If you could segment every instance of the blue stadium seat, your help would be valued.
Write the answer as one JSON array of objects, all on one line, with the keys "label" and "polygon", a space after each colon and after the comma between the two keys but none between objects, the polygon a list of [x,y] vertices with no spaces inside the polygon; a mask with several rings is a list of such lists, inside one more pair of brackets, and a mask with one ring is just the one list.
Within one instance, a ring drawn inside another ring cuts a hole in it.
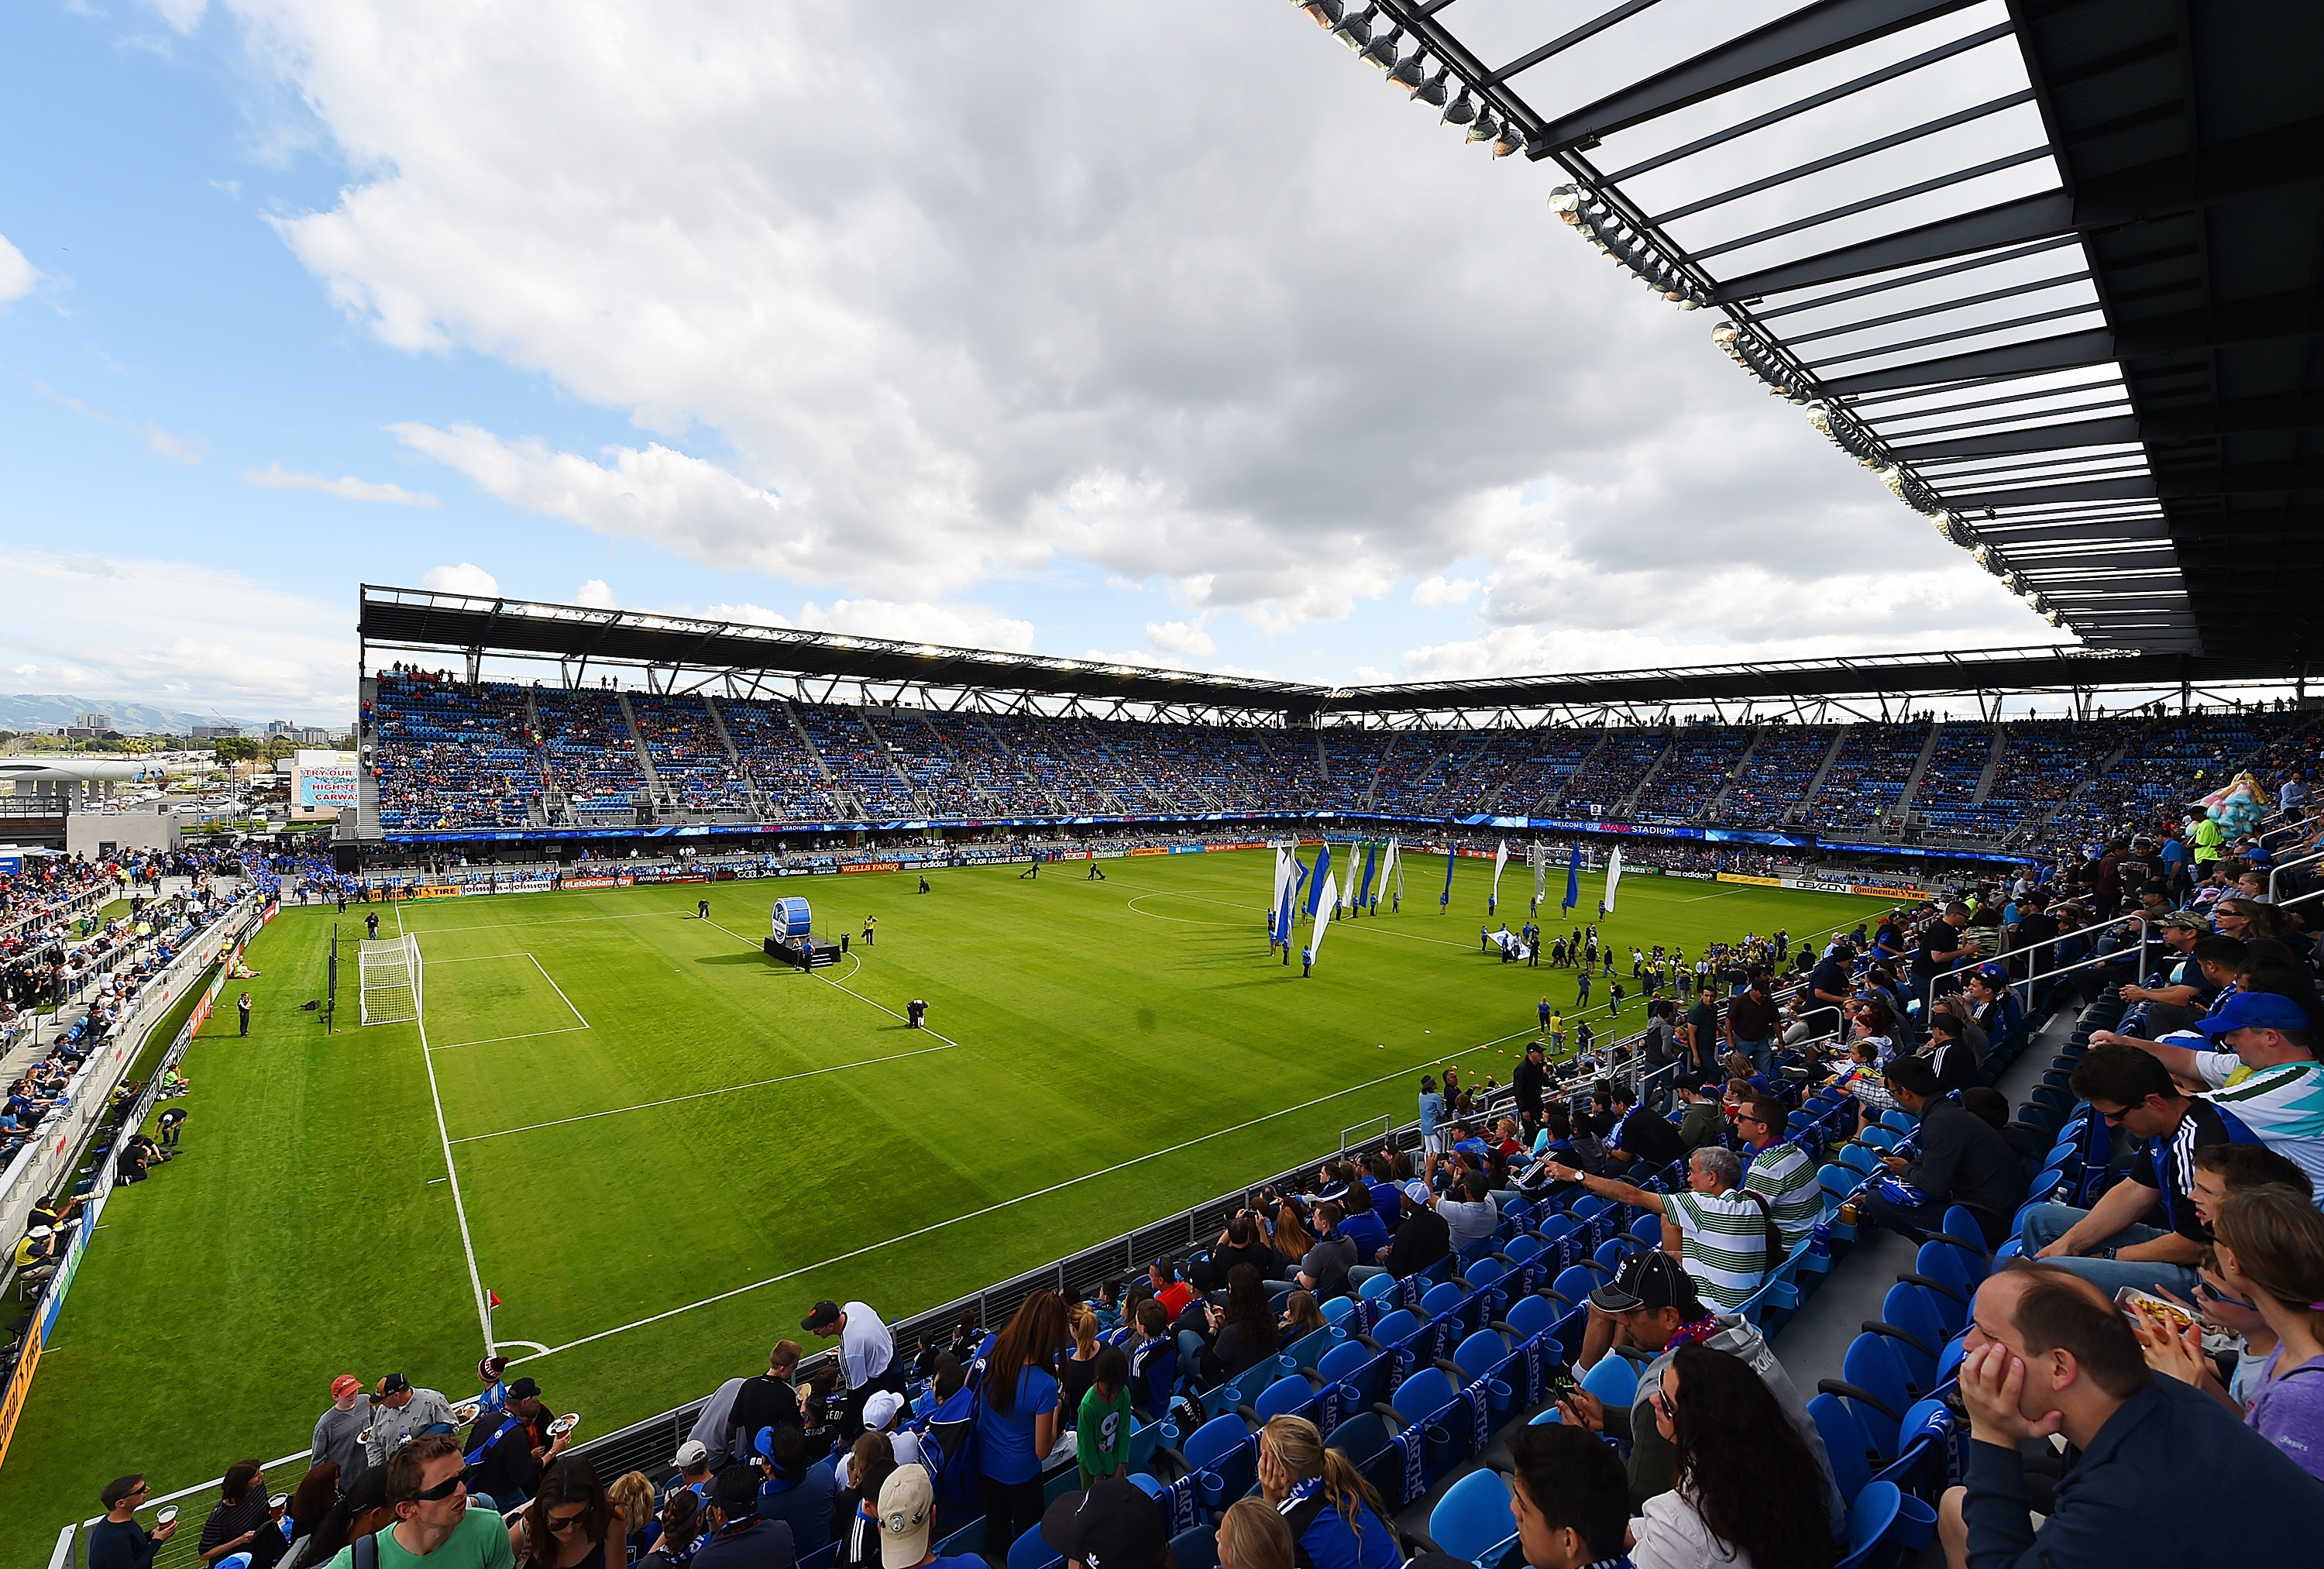
[{"label": "blue stadium seat", "polygon": [[1215,1528],[1204,1521],[1173,1537],[1169,1547],[1176,1569],[1216,1569],[1219,1563]]},{"label": "blue stadium seat", "polygon": [[1807,1403],[1807,1409],[1817,1428],[1831,1463],[1834,1480],[1844,1501],[1851,1504],[1871,1478],[1873,1458],[1868,1442],[1852,1409],[1836,1395],[1821,1392]]},{"label": "blue stadium seat", "polygon": [[1610,1407],[1628,1407],[1635,1402],[1638,1383],[1638,1367],[1621,1354],[1609,1352],[1580,1377],[1581,1386]]},{"label": "blue stadium seat", "polygon": [[1205,1507],[1222,1508],[1248,1492],[1256,1481],[1256,1452],[1251,1431],[1240,1416],[1230,1413],[1212,1418],[1187,1437],[1180,1451],[1189,1470],[1201,1475],[1200,1490]]},{"label": "blue stadium seat", "polygon": [[1278,1379],[1267,1386],[1251,1404],[1248,1419],[1260,1425],[1278,1415],[1309,1416],[1316,1393],[1314,1387],[1305,1376],[1294,1375]]},{"label": "blue stadium seat", "polygon": [[1007,1569],[1054,1569],[1064,1563],[1063,1555],[1047,1546],[1037,1527],[1026,1530],[1010,1546],[1007,1558]]},{"label": "blue stadium seat", "polygon": [[1512,1302],[1501,1327],[1508,1334],[1522,1341],[1533,1339],[1554,1325],[1560,1315],[1557,1307],[1547,1298],[1538,1295],[1527,1295]]},{"label": "blue stadium seat", "polygon": [[1509,1489],[1496,1472],[1481,1467],[1457,1480],[1441,1497],[1429,1516],[1427,1533],[1440,1549],[1454,1557],[1476,1564],[1498,1561],[1492,1551],[1515,1535]]}]

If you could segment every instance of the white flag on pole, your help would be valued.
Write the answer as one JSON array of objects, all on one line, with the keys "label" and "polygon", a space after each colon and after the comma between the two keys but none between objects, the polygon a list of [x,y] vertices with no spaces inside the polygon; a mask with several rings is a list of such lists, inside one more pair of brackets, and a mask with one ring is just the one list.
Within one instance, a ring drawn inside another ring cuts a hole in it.
[{"label": "white flag on pole", "polygon": [[1332,924],[1331,910],[1333,907],[1337,892],[1336,872],[1327,872],[1322,891],[1322,897],[1312,922],[1308,944],[1310,959],[1319,954],[1323,935]]},{"label": "white flag on pole", "polygon": [[1618,843],[1612,851],[1608,863],[1602,901],[1605,910],[1610,914],[1615,910],[1617,891],[1622,873],[1621,850]]},{"label": "white flag on pole", "polygon": [[1508,858],[1506,843],[1504,839],[1498,843],[1494,863],[1493,880],[1489,900],[1489,913],[1498,908],[1498,891],[1502,873]]}]

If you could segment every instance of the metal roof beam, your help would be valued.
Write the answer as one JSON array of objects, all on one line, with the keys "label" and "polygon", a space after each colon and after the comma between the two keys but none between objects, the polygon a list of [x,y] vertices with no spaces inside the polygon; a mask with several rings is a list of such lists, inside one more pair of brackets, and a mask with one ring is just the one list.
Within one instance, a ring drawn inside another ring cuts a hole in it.
[{"label": "metal roof beam", "polygon": [[2071,199],[2061,189],[2028,196],[1748,273],[1717,285],[1709,294],[1714,305],[1747,301],[1766,295],[2072,233]]},{"label": "metal roof beam", "polygon": [[1591,145],[1606,135],[1968,7],[1974,0],[1823,0],[1736,38],[1547,124],[1544,135],[1552,152]]},{"label": "metal roof beam", "polygon": [[[1786,337],[1784,341],[1795,350],[1802,344],[2002,300],[2090,280],[2093,274],[2087,269],[1993,291],[1942,300],[1907,310]],[[1759,320],[1784,313],[1781,310],[1760,315]]]},{"label": "metal roof beam", "polygon": [[2115,335],[2102,327],[1897,365],[1825,382],[1825,392],[1832,396],[1914,386],[1982,375],[2027,375],[2110,363],[2116,359]]},{"label": "metal roof beam", "polygon": [[2138,442],[2142,438],[2141,422],[2134,414],[1893,446],[1892,451],[1899,461],[1913,462],[1992,456]]}]

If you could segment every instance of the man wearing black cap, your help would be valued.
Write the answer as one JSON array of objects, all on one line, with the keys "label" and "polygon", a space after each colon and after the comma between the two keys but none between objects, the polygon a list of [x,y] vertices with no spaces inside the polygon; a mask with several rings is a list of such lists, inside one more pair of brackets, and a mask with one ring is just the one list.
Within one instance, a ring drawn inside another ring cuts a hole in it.
[{"label": "man wearing black cap", "polygon": [[851,1301],[843,1307],[828,1299],[819,1300],[801,1324],[802,1330],[823,1338],[839,1340],[839,1361],[848,1394],[840,1436],[843,1443],[851,1443],[861,1433],[862,1407],[872,1392],[881,1389],[904,1394],[903,1368],[895,1359],[891,1333],[875,1312],[862,1302]]},{"label": "man wearing black cap", "polygon": [[1164,1521],[1153,1500],[1122,1474],[1097,1480],[1086,1492],[1065,1494],[1050,1506],[1038,1527],[1043,1542],[1076,1569],[1160,1569],[1170,1539]]},{"label": "man wearing black cap", "polygon": [[471,1491],[489,1496],[503,1514],[532,1496],[545,1465],[556,1459],[567,1444],[569,1434],[549,1437],[550,1415],[540,1398],[536,1380],[525,1376],[508,1384],[506,1409],[499,1413],[480,1416],[467,1434],[464,1454],[471,1469]]},{"label": "man wearing black cap", "polygon": [[454,1426],[450,1405],[439,1391],[412,1386],[401,1373],[390,1373],[381,1380],[372,1401],[372,1420],[364,1451],[371,1465],[384,1465],[404,1439],[435,1427],[450,1434]]},{"label": "man wearing black cap", "polygon": [[1591,1291],[1590,1318],[1578,1366],[1591,1368],[1605,1354],[1625,1354],[1634,1362],[1651,1358],[1640,1371],[1636,1398],[1630,1409],[1609,1408],[1584,1389],[1559,1402],[1564,1421],[1631,1441],[1628,1476],[1631,1509],[1671,1489],[1674,1472],[1674,1448],[1659,1434],[1651,1403],[1660,1389],[1663,1373],[1679,1346],[1692,1341],[1738,1358],[1761,1378],[1808,1445],[1824,1473],[1833,1535],[1845,1536],[1847,1509],[1831,1478],[1831,1463],[1820,1434],[1782,1364],[1756,1327],[1740,1315],[1714,1315],[1699,1300],[1692,1279],[1670,1254],[1653,1249],[1626,1260],[1612,1283]]},{"label": "man wearing black cap", "polygon": [[690,1561],[696,1569],[791,1569],[798,1560],[790,1527],[781,1521],[759,1519],[757,1513],[760,1483],[756,1472],[748,1465],[732,1464],[719,1472],[708,1510],[710,1527]]}]

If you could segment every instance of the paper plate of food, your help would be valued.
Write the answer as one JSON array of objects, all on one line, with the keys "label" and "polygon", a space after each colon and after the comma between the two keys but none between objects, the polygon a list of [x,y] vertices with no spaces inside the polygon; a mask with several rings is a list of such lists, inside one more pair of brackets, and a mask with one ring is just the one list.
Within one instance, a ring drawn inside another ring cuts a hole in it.
[{"label": "paper plate of food", "polygon": [[481,1409],[480,1401],[468,1400],[454,1405],[451,1408],[451,1414],[456,1423],[463,1425],[473,1423],[476,1418]]},{"label": "paper plate of food", "polygon": [[563,1436],[575,1429],[580,1419],[577,1413],[568,1413],[560,1416],[554,1420],[548,1430],[552,1438]]}]

